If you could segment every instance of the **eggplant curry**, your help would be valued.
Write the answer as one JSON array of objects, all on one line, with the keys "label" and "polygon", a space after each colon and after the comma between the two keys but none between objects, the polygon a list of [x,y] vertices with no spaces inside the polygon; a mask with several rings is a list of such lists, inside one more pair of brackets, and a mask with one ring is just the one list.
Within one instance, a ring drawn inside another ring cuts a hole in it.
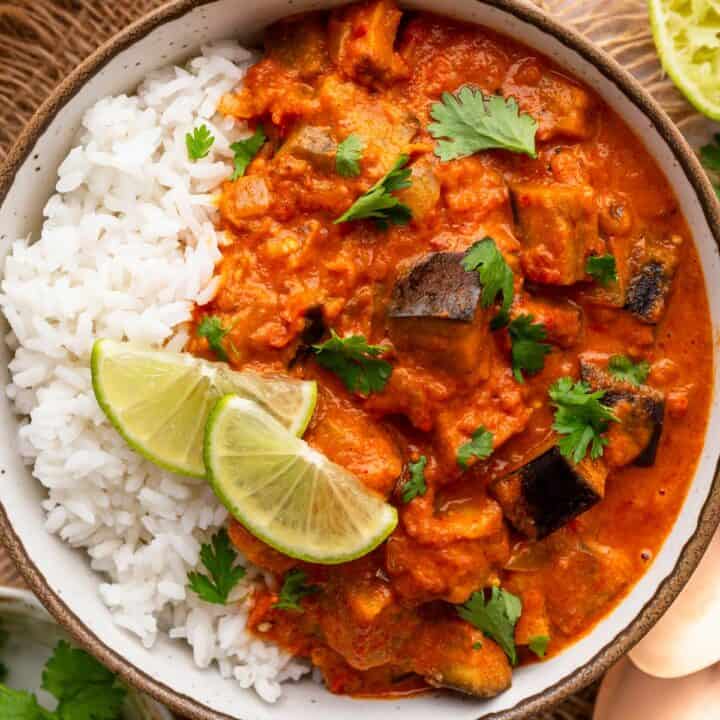
[{"label": "eggplant curry", "polygon": [[253,632],[314,663],[332,692],[383,697],[443,686],[484,698],[509,688],[513,666],[553,656],[586,632],[621,599],[651,563],[682,505],[701,450],[711,394],[712,336],[703,276],[692,238],[668,182],[638,138],[598,96],[535,51],[486,29],[399,8],[390,0],[371,1],[281,21],[266,31],[264,58],[251,68],[241,88],[221,99],[220,112],[247,123],[251,136],[235,145],[235,174],[223,187],[218,209],[228,237],[219,271],[220,289],[211,304],[198,308],[191,351],[244,368],[317,380],[320,400],[305,440],[398,508],[399,524],[384,543],[357,561],[328,566],[299,562],[270,548],[233,520],[228,532],[235,546],[277,582],[256,593],[249,623]]}]

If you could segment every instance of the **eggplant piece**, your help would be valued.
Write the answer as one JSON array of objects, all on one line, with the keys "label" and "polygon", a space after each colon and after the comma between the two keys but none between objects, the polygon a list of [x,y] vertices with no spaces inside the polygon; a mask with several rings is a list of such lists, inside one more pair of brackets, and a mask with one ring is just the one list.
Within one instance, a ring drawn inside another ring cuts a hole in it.
[{"label": "eggplant piece", "polygon": [[630,278],[626,296],[625,308],[643,322],[656,325],[662,317],[678,264],[683,238],[678,235],[646,231],[635,244],[630,255]]},{"label": "eggplant piece", "polygon": [[470,374],[477,379],[487,378],[490,364],[489,325],[491,310],[480,307],[481,286],[477,272],[465,271],[461,262],[464,256],[463,252],[437,252],[424,256],[399,278],[394,287],[388,311],[389,330],[396,347],[421,353],[428,363],[441,366],[448,371]]},{"label": "eggplant piece", "polygon": [[510,311],[511,320],[523,314],[529,314],[533,316],[535,322],[543,324],[547,334],[547,341],[566,349],[576,345],[582,333],[583,325],[583,316],[581,307],[571,301],[529,296],[524,294],[516,297]]},{"label": "eggplant piece", "polygon": [[594,390],[606,390],[605,395],[600,402],[612,408],[619,421],[610,425],[607,436],[609,442],[603,455],[610,466],[617,467],[632,463],[641,467],[649,467],[654,464],[662,432],[664,417],[664,397],[663,393],[646,385],[635,385],[612,376],[601,364],[602,360],[587,355],[580,357],[580,366],[581,378]]},{"label": "eggplant piece", "polygon": [[587,252],[599,246],[598,213],[593,189],[589,186],[560,184],[546,185],[528,183],[511,186],[510,193],[513,210],[524,246],[521,259],[525,276],[533,282],[564,286],[571,285],[585,279],[585,264]]},{"label": "eggplant piece", "polygon": [[630,275],[629,257],[630,245],[626,238],[618,237],[610,237],[607,242],[607,252],[613,256],[615,260],[617,279],[604,286],[598,283],[592,283],[587,290],[583,291],[582,297],[591,304],[603,307],[618,308],[623,308],[626,304]]},{"label": "eggplant piece", "polygon": [[328,63],[326,22],[321,12],[308,15],[298,16],[277,22],[266,30],[264,36],[264,45],[269,56],[291,71],[297,73],[302,80],[309,80],[320,74]]},{"label": "eggplant piece", "polygon": [[585,459],[576,465],[562,455],[557,446],[553,446],[511,474],[496,480],[491,487],[491,492],[502,508],[506,518],[517,530],[533,540],[540,540],[564,525],[573,518],[589,509],[603,498],[608,471],[602,462]]},{"label": "eggplant piece", "polygon": [[301,124],[292,131],[276,155],[276,158],[281,158],[285,155],[289,155],[305,161],[312,165],[316,170],[327,174],[335,171],[335,163],[337,151],[337,144],[329,127],[314,126],[305,124]]}]

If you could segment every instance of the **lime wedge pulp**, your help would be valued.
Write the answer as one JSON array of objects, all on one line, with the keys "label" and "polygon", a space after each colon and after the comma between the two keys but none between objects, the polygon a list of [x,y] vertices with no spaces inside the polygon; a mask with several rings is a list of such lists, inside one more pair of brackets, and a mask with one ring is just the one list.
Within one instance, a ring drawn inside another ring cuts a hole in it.
[{"label": "lime wedge pulp", "polygon": [[279,423],[291,433],[302,435],[313,415],[318,391],[315,382],[232,371],[226,365],[208,362],[184,353],[149,350],[130,344],[100,338],[94,343],[91,359],[92,383],[98,403],[112,423],[132,448],[149,460],[173,472],[198,477],[206,477],[202,456],[206,420],[216,400],[229,392],[251,399],[273,415]]},{"label": "lime wedge pulp", "polygon": [[397,511],[378,495],[370,491],[354,476],[290,433],[262,408],[253,402],[235,395],[229,395],[219,400],[211,413],[206,428],[204,454],[210,485],[232,515],[257,537],[280,552],[305,561],[326,564],[342,563],[366,554],[379,545],[397,525]]},{"label": "lime wedge pulp", "polygon": [[649,0],[650,18],[654,38],[663,67],[691,104],[702,113],[715,120],[720,120],[720,3],[716,0]]}]

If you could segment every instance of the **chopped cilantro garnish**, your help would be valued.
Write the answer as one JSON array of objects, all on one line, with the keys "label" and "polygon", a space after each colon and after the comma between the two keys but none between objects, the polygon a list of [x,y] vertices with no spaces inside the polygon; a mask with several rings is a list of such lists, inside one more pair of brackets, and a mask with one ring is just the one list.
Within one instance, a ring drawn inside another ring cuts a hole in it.
[{"label": "chopped cilantro garnish", "polygon": [[185,139],[189,159],[194,162],[207,156],[215,140],[214,136],[210,132],[206,125],[204,124],[194,129],[192,133],[187,133]]},{"label": "chopped cilantro garnish", "polygon": [[520,598],[501,588],[492,587],[490,597],[487,601],[484,591],[474,592],[467,602],[457,608],[460,617],[470,623],[496,642],[501,647],[508,657],[512,665],[517,664],[518,659],[514,639],[514,629],[522,611],[522,603]]},{"label": "chopped cilantro garnish", "polygon": [[317,593],[320,589],[318,586],[305,584],[307,577],[305,572],[299,569],[292,569],[285,576],[278,600],[272,607],[277,609],[288,610],[299,612],[304,612],[300,602],[303,597]]},{"label": "chopped cilantro garnish", "polygon": [[547,336],[546,327],[541,323],[535,323],[533,315],[524,314],[517,317],[509,324],[508,329],[512,343],[511,355],[514,376],[520,383],[524,382],[522,371],[524,370],[529,373],[536,373],[544,367],[545,357],[551,350],[550,345],[542,342]]},{"label": "chopped cilantro garnish", "polygon": [[358,135],[351,134],[338,145],[336,156],[336,169],[339,175],[346,177],[355,177],[359,175],[361,171],[359,163],[364,147],[364,142]]},{"label": "chopped cilantro garnish", "polygon": [[529,649],[539,658],[544,658],[550,641],[549,636],[538,636],[531,638],[528,644]]},{"label": "chopped cilantro garnish", "polygon": [[634,385],[641,385],[646,381],[651,367],[647,361],[641,361],[635,364],[629,357],[622,355],[614,355],[609,359],[608,368],[611,374],[615,377],[621,380],[626,381]]},{"label": "chopped cilantro garnish", "polygon": [[365,395],[383,390],[392,373],[392,366],[388,362],[377,357],[387,351],[387,347],[380,345],[370,345],[362,335],[354,335],[341,338],[331,329],[331,338],[323,343],[312,346],[319,364],[338,375],[348,390]]},{"label": "chopped cilantro garnish", "polygon": [[234,170],[231,176],[231,180],[234,181],[245,174],[246,169],[252,160],[267,140],[262,125],[258,125],[253,135],[246,139],[232,143],[230,147],[234,154],[233,162],[234,164]]},{"label": "chopped cilantro garnish", "polygon": [[436,121],[428,126],[428,130],[434,138],[439,139],[434,152],[441,160],[446,161],[471,155],[479,151],[490,149],[503,149],[536,157],[535,138],[538,124],[529,114],[520,113],[516,100],[497,95],[485,96],[481,91],[465,86],[455,93],[443,93],[441,102],[433,104],[430,116]]},{"label": "chopped cilantro garnish", "polygon": [[393,192],[410,187],[410,169],[404,167],[410,159],[405,155],[401,155],[389,172],[364,194],[358,198],[348,210],[335,220],[335,224],[364,219],[373,219],[380,229],[387,229],[390,224],[405,225],[411,220],[412,216],[410,208],[393,195]]},{"label": "chopped cilantro garnish", "polygon": [[480,650],[483,646],[482,642],[478,641],[477,641],[472,644],[472,649],[476,651]]},{"label": "chopped cilantro garnish", "polygon": [[595,459],[601,456],[608,441],[602,435],[607,429],[611,421],[618,421],[610,409],[599,401],[606,395],[604,390],[592,392],[585,382],[575,382],[569,377],[563,377],[556,381],[549,390],[551,401],[556,408],[553,428],[558,434],[563,435],[558,444],[561,454],[578,464],[585,456],[590,446],[590,458]]},{"label": "chopped cilantro garnish", "polygon": [[189,587],[200,597],[207,602],[222,605],[226,604],[230,592],[245,575],[246,571],[243,567],[234,565],[238,555],[233,548],[226,530],[222,528],[212,537],[211,544],[202,544],[200,555],[203,564],[209,573],[209,577],[198,572],[188,572]]},{"label": "chopped cilantro garnish", "polygon": [[402,488],[402,502],[407,503],[417,497],[425,494],[427,490],[425,479],[424,471],[427,464],[427,458],[423,455],[415,462],[409,462],[408,467],[410,476]]},{"label": "chopped cilantro garnish", "polygon": [[495,302],[498,294],[502,294],[502,303],[500,311],[493,320],[492,327],[496,329],[507,324],[508,312],[514,298],[514,279],[512,271],[491,237],[485,237],[468,248],[462,261],[462,265],[466,271],[477,271],[482,285],[481,303],[482,307],[487,308]]},{"label": "chopped cilantro garnish", "polygon": [[228,356],[223,345],[223,340],[230,330],[224,327],[220,318],[216,316],[205,316],[198,327],[197,332],[199,336],[206,338],[209,346],[219,360],[228,361]]},{"label": "chopped cilantro garnish", "polygon": [[720,182],[717,180],[720,173],[720,133],[716,133],[711,142],[700,149],[700,158],[703,165],[706,169],[715,174],[712,180],[712,184],[719,199],[720,197]]},{"label": "chopped cilantro garnish", "polygon": [[607,254],[600,256],[594,256],[588,257],[586,264],[586,273],[604,287],[617,280],[616,262],[613,255]]},{"label": "chopped cilantro garnish", "polygon": [[457,462],[460,467],[464,469],[468,468],[469,462],[472,458],[485,459],[491,455],[493,451],[493,434],[487,430],[482,425],[472,433],[471,440],[461,446],[457,452]]}]

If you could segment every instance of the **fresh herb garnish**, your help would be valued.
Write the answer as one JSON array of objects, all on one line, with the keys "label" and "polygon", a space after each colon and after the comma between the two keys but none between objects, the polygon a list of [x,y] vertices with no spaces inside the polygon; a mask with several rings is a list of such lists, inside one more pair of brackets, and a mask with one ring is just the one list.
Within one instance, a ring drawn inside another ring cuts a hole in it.
[{"label": "fresh herb garnish", "polygon": [[338,145],[336,156],[336,169],[339,175],[346,177],[355,177],[359,175],[361,171],[359,163],[364,147],[364,142],[358,135],[351,134]]},{"label": "fresh herb garnish", "polygon": [[331,329],[331,338],[323,343],[312,346],[319,364],[338,375],[348,390],[365,395],[383,390],[392,373],[392,366],[388,362],[377,357],[389,349],[383,345],[370,345],[362,335],[354,335],[341,338]]},{"label": "fresh herb garnish", "polygon": [[188,156],[190,160],[194,162],[207,156],[215,140],[215,139],[205,124],[194,129],[192,133],[187,133],[185,137]]},{"label": "fresh herb garnish", "polygon": [[517,317],[509,324],[508,329],[512,343],[511,356],[514,376],[520,383],[524,382],[522,371],[524,370],[531,374],[540,371],[544,367],[545,357],[551,350],[551,346],[542,342],[547,336],[546,327],[541,323],[535,323],[533,315],[529,314],[524,314]]},{"label": "fresh herb garnish", "polygon": [[516,665],[518,660],[514,639],[514,629],[522,611],[522,603],[520,598],[501,588],[492,587],[490,597],[486,600],[484,591],[474,592],[465,604],[456,608],[460,617],[470,623],[496,642],[504,650],[512,665]]},{"label": "fresh herb garnish", "polygon": [[277,609],[304,612],[300,602],[303,597],[317,593],[320,589],[318,586],[305,584],[307,577],[305,572],[299,569],[292,569],[285,576],[278,600],[272,607]]},{"label": "fresh herb garnish", "polygon": [[229,333],[231,328],[224,327],[220,318],[216,316],[205,316],[198,327],[197,331],[198,335],[206,339],[210,348],[219,359],[227,362],[229,358],[224,348],[223,343],[225,336]]},{"label": "fresh herb garnish", "polygon": [[550,641],[549,636],[536,636],[531,638],[528,644],[529,649],[539,658],[544,658]]},{"label": "fresh herb garnish", "polygon": [[600,256],[589,256],[586,263],[586,273],[604,287],[617,280],[616,262],[613,255],[608,254]]},{"label": "fresh herb garnish", "polygon": [[477,641],[472,644],[472,649],[475,651],[481,650],[483,646],[482,642],[478,641]]},{"label": "fresh herb garnish", "polygon": [[252,136],[248,138],[231,144],[230,148],[234,153],[233,164],[234,162],[234,170],[231,176],[231,180],[234,181],[245,174],[246,169],[252,160],[267,140],[262,125],[258,125]]},{"label": "fresh herb garnish", "polygon": [[388,228],[390,224],[405,225],[412,219],[412,213],[409,207],[401,202],[392,192],[410,187],[410,169],[404,167],[410,159],[405,155],[401,155],[387,174],[364,194],[358,198],[348,210],[335,220],[335,224],[364,219],[373,219],[378,227],[383,230]]},{"label": "fresh herb garnish", "polygon": [[423,496],[427,490],[424,472],[427,462],[427,458],[423,455],[415,462],[409,462],[408,467],[410,476],[402,488],[402,502],[407,503],[419,496]]},{"label": "fresh herb garnish", "polygon": [[614,355],[609,359],[608,368],[613,376],[621,380],[626,381],[634,385],[640,385],[644,383],[648,376],[650,369],[649,363],[645,360],[635,363],[628,357],[624,355]]},{"label": "fresh herb garnish", "polygon": [[119,720],[122,706],[126,691],[118,682],[115,675],[84,651],[72,648],[66,641],[60,641],[46,665],[42,678],[42,688],[55,697],[58,702],[55,711],[49,711],[39,705],[36,696],[30,692],[14,690],[0,684],[0,717],[4,720]]},{"label": "fresh herb garnish", "polygon": [[487,430],[482,425],[472,433],[471,440],[461,446],[457,452],[457,462],[460,467],[464,469],[468,467],[469,462],[472,458],[485,459],[491,455],[493,451],[493,434]]},{"label": "fresh herb garnish", "polygon": [[477,271],[482,285],[481,302],[482,307],[487,308],[495,302],[498,294],[502,294],[502,304],[500,310],[491,323],[492,329],[497,329],[508,323],[508,313],[514,297],[514,277],[512,271],[491,237],[485,237],[468,248],[462,261],[463,268],[467,271]]},{"label": "fresh herb garnish", "polygon": [[440,139],[435,148],[435,153],[441,160],[446,161],[471,155],[482,150],[493,149],[503,149],[536,157],[535,136],[539,125],[529,114],[521,113],[514,98],[505,98],[499,95],[485,96],[481,91],[465,86],[455,93],[443,93],[441,102],[433,104],[430,116],[436,121],[428,126],[428,130],[435,139]]},{"label": "fresh herb garnish", "polygon": [[188,581],[191,589],[206,602],[223,605],[227,603],[228,596],[237,583],[245,576],[246,572],[243,567],[234,565],[238,555],[233,548],[226,530],[222,527],[211,539],[211,544],[202,544],[200,555],[203,564],[210,574],[209,576],[194,571],[188,573]]},{"label": "fresh herb garnish", "polygon": [[700,148],[700,158],[703,165],[706,169],[715,174],[712,183],[718,198],[720,198],[720,183],[717,178],[720,174],[720,132],[713,136],[712,142]]},{"label": "fresh herb garnish", "polygon": [[596,459],[602,456],[607,439],[601,435],[606,431],[611,421],[618,421],[611,409],[600,402],[605,394],[604,389],[592,392],[587,384],[581,381],[575,383],[571,377],[563,377],[556,381],[549,390],[549,395],[556,408],[553,428],[558,434],[563,435],[558,444],[562,455],[570,459],[577,464],[584,458],[590,445],[590,458]]}]

